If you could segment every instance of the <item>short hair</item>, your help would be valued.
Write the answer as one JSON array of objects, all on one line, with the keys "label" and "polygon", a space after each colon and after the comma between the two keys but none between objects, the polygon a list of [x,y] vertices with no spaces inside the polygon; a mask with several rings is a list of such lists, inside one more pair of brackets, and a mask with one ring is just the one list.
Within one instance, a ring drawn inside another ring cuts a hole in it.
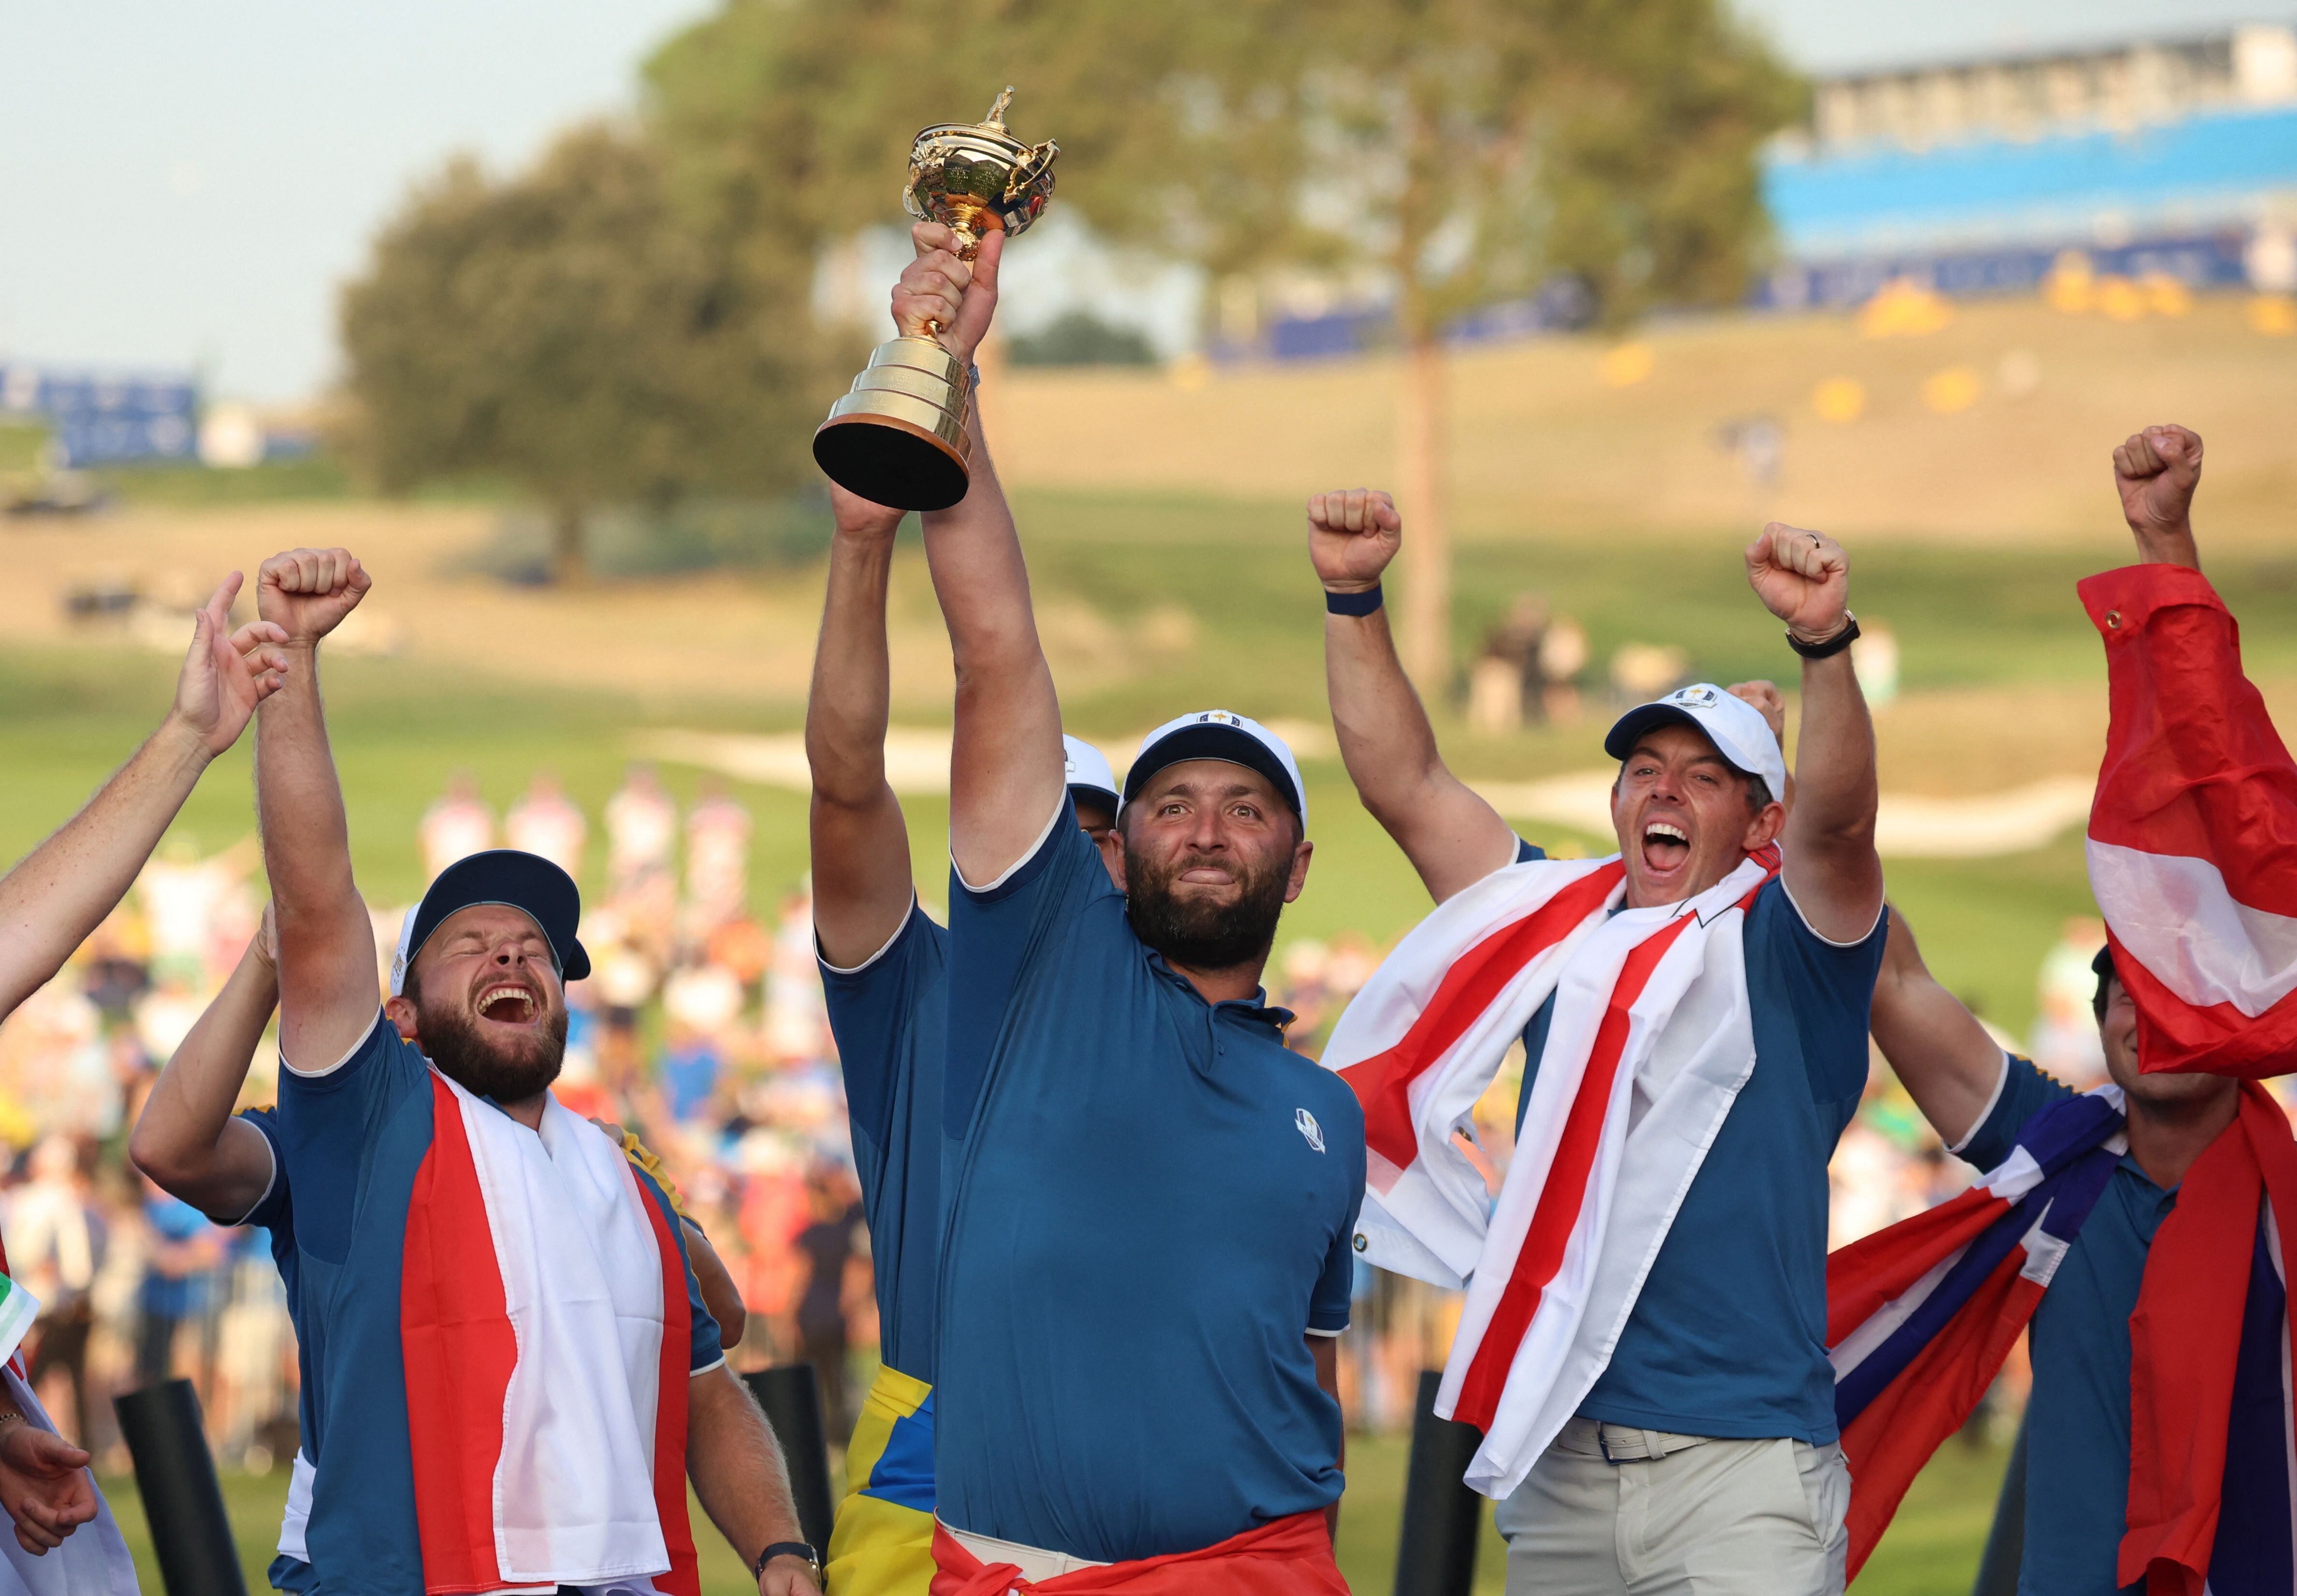
[{"label": "short hair", "polygon": [[2097,1023],[2102,1025],[2109,1000],[2109,987],[2119,979],[2110,944],[2101,948],[2092,961],[2091,967],[2097,978],[2093,999],[2094,1016]]}]

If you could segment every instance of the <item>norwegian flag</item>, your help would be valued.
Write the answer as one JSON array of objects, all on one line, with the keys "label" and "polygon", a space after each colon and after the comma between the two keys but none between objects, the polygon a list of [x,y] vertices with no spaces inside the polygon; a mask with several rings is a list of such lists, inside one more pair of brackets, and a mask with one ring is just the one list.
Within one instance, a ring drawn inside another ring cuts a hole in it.
[{"label": "norwegian flag", "polygon": [[2136,1004],[2141,1067],[2147,1071],[2205,1071],[2256,1078],[2297,1071],[2297,769],[2241,666],[2237,625],[2198,570],[2147,564],[2110,572],[2082,581],[2078,591],[2106,646],[2112,720],[2087,841],[2091,885],[2108,927],[2117,973]]}]

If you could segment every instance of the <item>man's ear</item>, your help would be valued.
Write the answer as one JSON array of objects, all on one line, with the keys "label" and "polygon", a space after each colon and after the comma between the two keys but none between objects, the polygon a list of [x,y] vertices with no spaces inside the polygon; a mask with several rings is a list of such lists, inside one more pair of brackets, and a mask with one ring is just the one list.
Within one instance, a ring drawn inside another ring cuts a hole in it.
[{"label": "man's ear", "polygon": [[1295,847],[1284,901],[1288,904],[1296,901],[1304,888],[1313,846],[1313,843],[1304,838]]},{"label": "man's ear", "polygon": [[418,1026],[416,1010],[413,1002],[402,995],[395,995],[387,999],[383,1006],[384,1015],[404,1041],[411,1044],[418,1041]]},{"label": "man's ear", "polygon": [[1128,891],[1123,839],[1116,827],[1113,826],[1099,835],[1097,843],[1113,883],[1121,894]]},{"label": "man's ear", "polygon": [[1776,840],[1783,827],[1786,816],[1785,806],[1774,799],[1750,820],[1742,843],[1742,851],[1751,852]]}]

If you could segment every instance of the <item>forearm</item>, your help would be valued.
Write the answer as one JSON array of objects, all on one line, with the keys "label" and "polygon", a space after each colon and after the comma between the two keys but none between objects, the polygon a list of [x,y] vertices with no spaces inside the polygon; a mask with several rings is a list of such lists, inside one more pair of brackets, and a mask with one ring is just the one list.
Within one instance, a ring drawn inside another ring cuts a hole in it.
[{"label": "forearm", "polygon": [[261,1132],[233,1122],[233,1112],[256,1049],[276,1003],[276,981],[269,965],[251,948],[218,995],[183,1040],[154,1084],[131,1135],[128,1152],[136,1166],[171,1194],[215,1216],[243,1214],[261,1200],[273,1172]]},{"label": "forearm", "polygon": [[200,736],[172,712],[78,814],[0,879],[0,1018],[50,978],[124,895],[212,758]]},{"label": "forearm", "polygon": [[[1340,1403],[1338,1376],[1338,1337],[1312,1336],[1306,1337],[1315,1366],[1318,1385],[1338,1406]],[[1341,1506],[1340,1501],[1335,1500],[1325,1510],[1328,1534],[1336,1543]],[[1337,1462],[1345,1476],[1346,1444],[1344,1412]]]},{"label": "forearm", "polygon": [[358,1039],[358,1031],[370,1020],[375,998],[373,934],[352,876],[344,802],[330,745],[317,683],[316,649],[305,644],[285,686],[265,704],[259,718],[256,764],[258,811],[278,934],[282,1057],[303,1068],[325,1067]]},{"label": "forearm", "polygon": [[1922,961],[1912,929],[1895,909],[1890,909],[1886,947],[1871,1002],[1870,1030],[1874,1042],[1923,1115],[1948,1146],[1959,1146],[1975,1130],[1999,1085],[2005,1064],[2004,1053],[1971,1012],[1939,983]]},{"label": "forearm", "polygon": [[892,556],[891,540],[849,537],[841,531],[832,542],[823,619],[807,703],[805,741],[816,799],[845,808],[873,804],[885,788],[884,744],[889,723],[890,674],[885,616]]},{"label": "forearm", "polygon": [[1878,799],[1874,732],[1848,650],[1827,658],[1804,661],[1795,805],[1786,825],[1784,852],[1791,871],[1808,866],[1832,884],[1832,895],[1864,903],[1867,924],[1881,903],[1881,875],[1873,846]]},{"label": "forearm", "polygon": [[803,1540],[794,1504],[786,1461],[777,1437],[745,1386],[723,1365],[691,1380],[687,1469],[696,1492],[710,1518],[746,1566],[753,1566],[766,1545]]}]

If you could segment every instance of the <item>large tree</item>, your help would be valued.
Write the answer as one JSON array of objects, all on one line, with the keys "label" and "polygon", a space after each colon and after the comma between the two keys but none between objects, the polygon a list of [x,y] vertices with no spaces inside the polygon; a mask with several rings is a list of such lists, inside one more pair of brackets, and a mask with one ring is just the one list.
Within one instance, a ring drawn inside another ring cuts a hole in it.
[{"label": "large tree", "polygon": [[1017,83],[1016,130],[1062,141],[1057,204],[1075,208],[1105,234],[1199,263],[1215,281],[1280,266],[1375,266],[1391,284],[1405,370],[1398,393],[1403,497],[1413,523],[1401,611],[1404,657],[1425,689],[1449,679],[1450,551],[1444,512],[1444,329],[1460,312],[1575,276],[1604,320],[1618,325],[1656,302],[1725,302],[1739,295],[1766,241],[1754,159],[1761,141],[1799,112],[1801,86],[1714,0],[731,0],[666,46],[648,66],[654,121],[684,186],[749,248],[811,253],[871,223],[894,219],[908,133],[928,121],[970,119],[998,86]]},{"label": "large tree", "polygon": [[388,491],[441,478],[485,473],[508,478],[545,504],[554,519],[556,564],[562,580],[582,575],[584,519],[604,504],[664,503],[693,489],[770,492],[801,480],[807,424],[825,400],[801,262],[764,270],[730,257],[671,195],[659,152],[646,141],[603,124],[570,131],[526,171],[498,181],[461,159],[418,190],[377,238],[366,273],[345,289],[340,307],[351,452]]}]

